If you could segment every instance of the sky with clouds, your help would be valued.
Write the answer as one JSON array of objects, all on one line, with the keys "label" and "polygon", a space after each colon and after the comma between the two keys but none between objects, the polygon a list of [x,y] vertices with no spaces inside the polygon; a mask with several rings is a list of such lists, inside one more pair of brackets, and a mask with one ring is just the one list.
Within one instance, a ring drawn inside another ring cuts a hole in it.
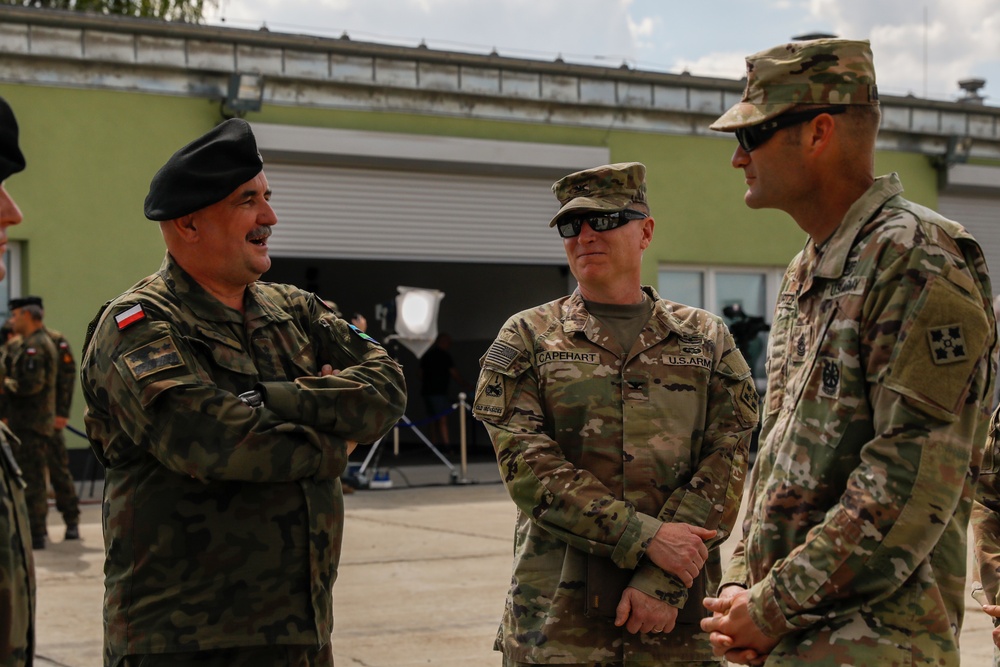
[{"label": "sky with clouds", "polygon": [[496,49],[501,55],[546,60],[561,56],[565,61],[618,67],[625,61],[634,69],[734,78],[743,76],[745,56],[807,33],[822,32],[871,41],[881,92],[953,101],[961,95],[958,80],[980,77],[988,82],[981,92],[990,106],[1000,106],[1000,0],[640,0],[305,0],[216,0],[217,6],[207,11],[208,23],[243,28],[268,27],[271,31],[340,37],[345,31],[352,39],[408,46],[424,43],[432,49],[484,53]]}]

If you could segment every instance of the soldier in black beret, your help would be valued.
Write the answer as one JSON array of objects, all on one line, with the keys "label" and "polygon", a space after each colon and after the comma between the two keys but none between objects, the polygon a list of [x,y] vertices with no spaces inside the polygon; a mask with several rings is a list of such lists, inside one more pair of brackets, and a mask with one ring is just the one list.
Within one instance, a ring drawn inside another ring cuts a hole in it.
[{"label": "soldier in black beret", "polygon": [[106,470],[105,665],[196,664],[203,666],[332,665],[332,587],[337,573],[343,529],[343,498],[340,478],[355,442],[373,442],[385,434],[402,414],[406,396],[401,369],[379,345],[336,315],[322,300],[293,286],[258,281],[270,266],[268,239],[277,219],[269,203],[271,194],[249,123],[232,118],[176,152],[154,176],[144,207],[146,218],[158,221],[168,251],[160,270],[110,302],[93,322],[81,364],[88,436]]},{"label": "soldier in black beret", "polygon": [[[25,482],[12,450],[14,440],[5,424],[0,421],[0,627],[6,631],[0,633],[0,664],[20,666],[32,665],[34,649],[34,576],[28,512],[24,490]],[[12,175],[25,169],[25,160],[18,143],[19,129],[13,111],[6,101],[0,98],[0,280],[6,276],[6,267],[1,256],[6,249],[7,227],[21,223],[21,212],[6,190],[4,182]]]}]

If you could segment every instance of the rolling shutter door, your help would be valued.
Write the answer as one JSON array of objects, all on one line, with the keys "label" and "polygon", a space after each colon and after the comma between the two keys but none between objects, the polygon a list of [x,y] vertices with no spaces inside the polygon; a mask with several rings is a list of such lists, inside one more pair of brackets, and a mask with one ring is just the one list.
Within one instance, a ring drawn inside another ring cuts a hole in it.
[{"label": "rolling shutter door", "polygon": [[990,194],[947,194],[943,193],[939,195],[938,210],[942,215],[963,225],[976,239],[982,247],[992,279],[994,296],[1000,293],[1000,195]]},{"label": "rolling shutter door", "polygon": [[479,174],[433,173],[417,171],[269,162],[265,170],[273,195],[271,202],[279,221],[269,242],[272,255],[281,257],[513,263],[518,264],[566,264],[562,241],[547,223],[558,207],[550,189],[552,178],[518,178]]}]

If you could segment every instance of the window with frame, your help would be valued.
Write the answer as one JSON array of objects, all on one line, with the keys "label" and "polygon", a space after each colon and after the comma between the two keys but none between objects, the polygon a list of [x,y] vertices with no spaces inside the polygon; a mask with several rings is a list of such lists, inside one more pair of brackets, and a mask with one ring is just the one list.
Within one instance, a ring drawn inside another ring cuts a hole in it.
[{"label": "window with frame", "polygon": [[752,370],[759,390],[764,390],[766,376],[764,371],[769,325],[771,321],[784,268],[756,268],[671,265],[658,270],[658,291],[661,297],[683,304],[702,308],[722,317],[732,333]]},{"label": "window with frame", "polygon": [[8,304],[11,298],[22,296],[22,242],[9,240],[7,244],[7,253],[3,259],[7,269],[6,277],[0,281],[0,325],[10,317]]}]

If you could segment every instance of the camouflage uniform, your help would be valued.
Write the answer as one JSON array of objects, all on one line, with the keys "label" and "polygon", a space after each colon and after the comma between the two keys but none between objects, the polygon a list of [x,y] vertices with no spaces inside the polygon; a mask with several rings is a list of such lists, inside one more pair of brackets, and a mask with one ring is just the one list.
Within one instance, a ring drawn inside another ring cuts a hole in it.
[{"label": "camouflage uniform", "polygon": [[[70,469],[64,436],[64,429],[54,429],[53,435],[49,438],[46,449],[46,462],[49,473],[49,478],[55,494],[56,505],[68,527],[76,525],[79,519],[79,503]],[[76,363],[67,339],[58,331],[45,328],[56,349],[56,384],[55,413],[57,417],[69,418],[70,411],[76,380]]]},{"label": "camouflage uniform", "polygon": [[900,197],[901,184],[894,174],[880,179],[854,204],[830,239],[818,250],[811,241],[791,263],[783,281],[771,331],[764,419],[743,539],[722,580],[750,586],[749,611],[758,628],[779,640],[766,665],[959,665],[957,640],[965,606],[966,532],[972,500],[972,485],[986,434],[996,344],[990,280],[980,247],[961,226]]},{"label": "camouflage uniform", "polygon": [[[167,255],[160,270],[110,302],[94,322],[82,358],[82,382],[88,409],[85,420],[90,441],[107,470],[104,509],[106,555],[105,664],[114,665],[124,654],[165,653],[276,645],[322,646],[329,643],[332,630],[332,587],[337,574],[343,526],[343,499],[338,478],[347,463],[346,439],[371,443],[389,430],[402,413],[406,395],[400,368],[378,344],[334,317],[316,297],[291,286],[257,282],[247,286],[244,314],[221,305]],[[249,407],[237,396],[255,387],[264,394],[263,407]],[[341,370],[339,376],[317,377],[323,363]]]},{"label": "camouflage uniform", "polygon": [[[705,588],[715,589],[721,571],[717,545],[729,535],[741,501],[750,433],[757,420],[757,397],[748,368],[721,320],[705,311],[661,300],[651,287],[643,290],[655,303],[651,317],[627,356],[620,353],[607,328],[590,315],[579,292],[511,317],[484,358],[473,411],[485,423],[496,449],[502,478],[518,509],[512,582],[495,646],[509,663],[660,663],[712,660],[711,648],[697,624],[705,612],[700,602]],[[628,585],[681,608],[673,632],[632,635],[609,619],[585,616],[587,553],[603,557],[631,573]],[[691,590],[643,557],[646,545],[664,521],[682,522],[720,531],[711,542],[709,560]]]},{"label": "camouflage uniform", "polygon": [[13,667],[30,667],[34,641],[34,593],[35,589],[33,559],[29,532],[30,528],[24,491],[26,484],[12,452],[12,445],[16,446],[16,441],[5,425],[0,424],[0,535],[5,536],[0,542],[0,664]]},{"label": "camouflage uniform", "polygon": [[[989,604],[996,605],[1000,595],[1000,407],[993,415],[988,439],[983,459],[976,502],[973,507],[971,520],[975,541],[975,549],[985,601]],[[1000,648],[994,647],[994,664],[1000,667]],[[993,619],[994,626],[1000,626],[1000,619]]]},{"label": "camouflage uniform", "polygon": [[39,538],[46,534],[47,494],[45,479],[45,453],[48,439],[52,436],[55,413],[56,351],[44,328],[40,328],[17,345],[12,351],[8,374],[4,381],[5,393],[8,397],[10,430],[20,439],[21,446],[15,449],[15,455],[27,483],[25,492],[33,537]]}]

